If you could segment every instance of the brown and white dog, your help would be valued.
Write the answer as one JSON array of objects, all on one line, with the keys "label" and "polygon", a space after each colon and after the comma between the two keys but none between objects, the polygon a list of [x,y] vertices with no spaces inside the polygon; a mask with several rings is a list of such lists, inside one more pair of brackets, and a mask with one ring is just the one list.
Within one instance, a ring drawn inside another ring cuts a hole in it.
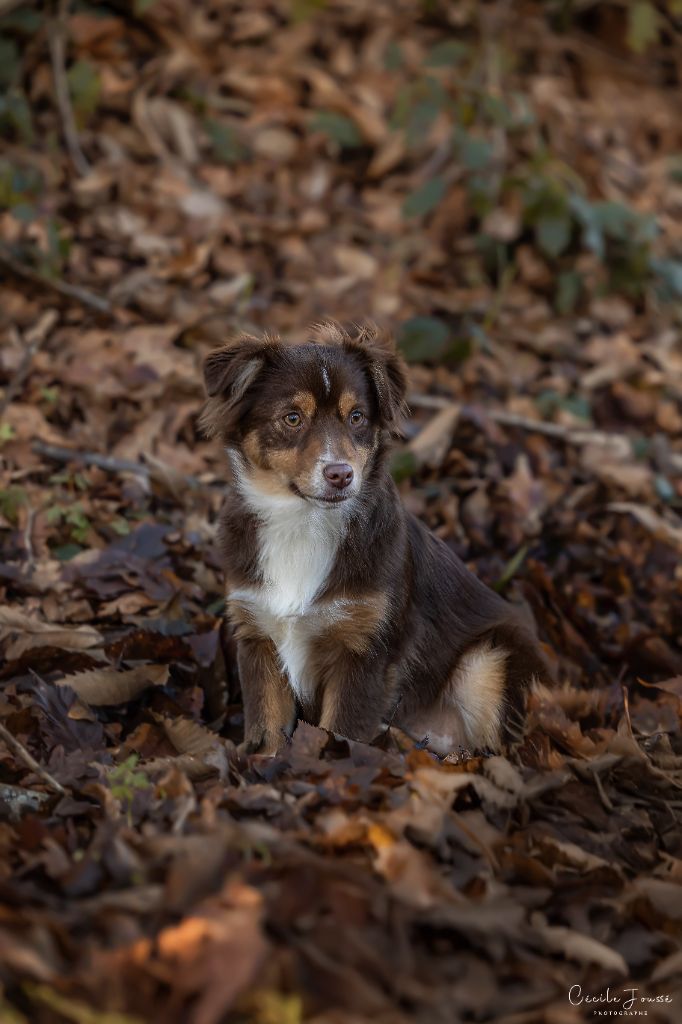
[{"label": "brown and white dog", "polygon": [[204,371],[208,399],[201,419],[206,432],[220,437],[230,460],[233,486],[221,514],[220,535],[225,564],[228,614],[236,629],[245,718],[245,750],[272,754],[282,745],[298,717],[350,738],[368,741],[380,733],[383,723],[392,722],[437,752],[496,748],[521,721],[525,690],[534,678],[547,679],[547,669],[533,639],[504,600],[482,584],[449,548],[403,507],[386,465],[390,439],[399,431],[406,386],[404,367],[391,340],[375,328],[359,328],[353,334],[328,321],[297,342],[244,336],[207,356]]}]

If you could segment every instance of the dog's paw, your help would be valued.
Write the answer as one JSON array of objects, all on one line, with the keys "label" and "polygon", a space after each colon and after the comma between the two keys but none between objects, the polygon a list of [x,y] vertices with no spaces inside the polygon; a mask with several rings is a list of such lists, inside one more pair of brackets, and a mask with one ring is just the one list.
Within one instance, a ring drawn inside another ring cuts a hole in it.
[{"label": "dog's paw", "polygon": [[290,741],[288,736],[284,732],[274,735],[263,729],[251,729],[242,742],[237,745],[237,750],[240,755],[254,755],[275,757]]}]

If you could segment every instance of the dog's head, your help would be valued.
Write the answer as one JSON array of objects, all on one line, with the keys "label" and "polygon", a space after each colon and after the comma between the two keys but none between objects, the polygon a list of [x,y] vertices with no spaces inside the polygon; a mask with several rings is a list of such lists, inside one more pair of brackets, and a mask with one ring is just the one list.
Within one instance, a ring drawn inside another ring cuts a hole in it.
[{"label": "dog's head", "polygon": [[389,436],[399,433],[406,386],[404,367],[391,339],[372,326],[350,333],[331,321],[314,328],[306,342],[285,343],[276,338],[244,336],[209,355],[203,368],[208,398],[201,423],[208,434],[218,435],[228,450],[238,479],[264,496],[279,499],[294,497],[320,507],[338,505],[358,495],[385,453]]}]

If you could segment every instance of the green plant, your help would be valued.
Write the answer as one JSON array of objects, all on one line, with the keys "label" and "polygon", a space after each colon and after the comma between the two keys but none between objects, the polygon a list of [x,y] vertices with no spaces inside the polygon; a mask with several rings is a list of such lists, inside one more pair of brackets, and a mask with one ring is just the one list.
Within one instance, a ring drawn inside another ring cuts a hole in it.
[{"label": "green plant", "polygon": [[110,770],[108,776],[111,791],[113,796],[120,801],[127,814],[130,822],[132,809],[132,803],[136,792],[146,790],[152,784],[147,775],[142,771],[137,770],[139,756],[133,753],[121,763]]},{"label": "green plant", "polygon": [[47,520],[50,525],[57,525],[64,524],[70,527],[69,535],[78,545],[85,541],[91,528],[91,524],[80,502],[75,502],[74,504],[67,506],[57,504],[48,509],[46,515]]},{"label": "green plant", "polygon": [[[513,268],[517,246],[531,241],[553,271],[555,306],[564,314],[575,308],[584,296],[597,290],[620,292],[636,299],[652,290],[662,298],[682,298],[682,261],[672,254],[662,258],[658,251],[659,230],[655,219],[621,203],[590,198],[585,181],[549,151],[528,98],[503,86],[501,77],[513,58],[497,45],[486,66],[481,46],[453,39],[439,41],[426,56],[421,70],[397,94],[391,121],[394,129],[404,133],[407,151],[420,164],[431,147],[432,127],[439,124],[439,139],[448,125],[450,134],[423,166],[434,168],[403,201],[403,216],[412,219],[425,218],[440,206],[454,180],[463,185],[474,221],[483,270],[498,283]],[[435,338],[434,327],[419,331],[416,343],[409,335],[405,342],[407,350],[424,345],[433,357],[446,343]],[[586,280],[580,268],[580,256],[590,252],[595,258],[600,272]],[[385,65],[391,69],[403,68],[401,51],[394,46],[386,54]],[[491,215],[499,211],[505,219],[503,233],[499,229]]]}]

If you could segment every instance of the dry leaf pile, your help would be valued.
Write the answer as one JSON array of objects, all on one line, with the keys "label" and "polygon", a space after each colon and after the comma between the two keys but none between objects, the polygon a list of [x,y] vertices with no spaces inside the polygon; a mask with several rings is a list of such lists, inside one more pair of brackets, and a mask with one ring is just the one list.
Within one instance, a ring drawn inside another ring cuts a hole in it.
[{"label": "dry leaf pile", "polygon": [[[221,1024],[529,1022],[592,1019],[594,1006],[568,997],[636,988],[651,1021],[681,1019],[682,610],[682,367],[679,308],[653,287],[607,294],[602,286],[623,251],[561,250],[560,217],[532,224],[510,191],[479,218],[471,178],[480,147],[450,155],[451,119],[420,81],[425,60],[436,82],[460,43],[479,74],[455,95],[464,120],[472,95],[516,96],[528,106],[553,162],[581,177],[591,200],[655,215],[661,229],[650,255],[671,270],[680,245],[682,193],[668,162],[682,150],[679,111],[680,58],[666,4],[658,4],[661,34],[646,58],[626,48],[627,4],[576,5],[578,22],[563,34],[548,26],[544,3],[382,3],[158,2],[64,5],[67,77],[76,134],[65,147],[46,18],[26,26],[41,5],[17,5],[0,31],[22,47],[13,96],[25,96],[30,125],[12,134],[0,161],[0,332],[0,1020],[35,1024]],[[213,533],[224,487],[221,454],[196,433],[203,355],[230,330],[264,327],[291,334],[324,315],[377,319],[395,327],[411,363],[411,421],[393,466],[405,501],[485,579],[532,615],[561,684],[533,698],[524,743],[506,756],[440,761],[392,729],[384,748],[351,743],[300,723],[289,749],[275,760],[237,755],[242,713]],[[527,136],[499,126],[488,134],[493,170],[533,159]],[[582,290],[572,312],[562,312],[557,278],[578,273]],[[515,64],[500,41],[511,17],[519,33]],[[485,234],[509,262],[492,269],[480,246]],[[400,97],[410,97],[418,138],[400,122]]]}]

